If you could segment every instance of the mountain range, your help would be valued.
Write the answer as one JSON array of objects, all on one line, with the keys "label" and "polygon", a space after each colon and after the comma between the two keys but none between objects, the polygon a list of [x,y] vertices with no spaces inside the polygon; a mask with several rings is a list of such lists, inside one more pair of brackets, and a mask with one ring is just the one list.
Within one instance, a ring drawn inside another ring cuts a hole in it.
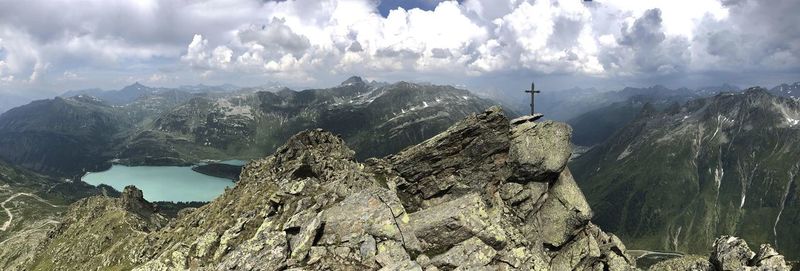
[{"label": "mountain range", "polygon": [[207,159],[252,159],[269,154],[293,134],[309,128],[324,128],[341,135],[348,140],[360,159],[388,154],[431,137],[468,114],[481,111],[495,103],[454,87],[402,82],[391,84],[365,81],[354,76],[336,87],[298,91],[285,88],[260,87],[235,89],[219,87],[171,89],[147,87],[137,83],[117,91],[80,91],[72,93],[78,95],[37,101],[8,111],[0,116],[0,158],[36,171],[59,176],[73,176],[108,167],[111,160],[130,165],[184,165]]},{"label": "mountain range", "polygon": [[629,246],[698,253],[705,251],[717,235],[734,234],[759,243],[770,243],[793,259],[800,258],[800,232],[796,226],[800,221],[800,192],[797,188],[800,181],[800,100],[774,95],[791,93],[760,88],[750,88],[743,92],[721,94],[659,109],[651,105],[644,106],[637,117],[602,143],[573,161],[571,167],[596,214],[595,221],[601,226],[620,235]]},{"label": "mountain range", "polygon": [[[143,199],[143,192],[132,186],[127,187],[119,198],[100,196],[89,197],[71,205],[47,235],[30,235],[21,231],[7,240],[25,240],[5,243],[0,248],[3,270],[280,270],[284,269],[329,270],[636,270],[636,260],[618,237],[602,230],[590,221],[593,213],[567,167],[571,150],[569,125],[550,121],[535,122],[537,117],[527,116],[512,120],[507,119],[499,108],[495,107],[483,113],[471,114],[445,131],[421,143],[384,158],[374,158],[361,163],[340,137],[320,129],[306,130],[291,137],[272,155],[248,163],[237,185],[204,207],[183,209],[175,219],[168,219],[152,204]],[[752,252],[743,239],[724,235],[715,241],[709,257],[682,257],[659,263],[649,270],[734,270],[741,268],[764,270],[789,270],[782,256],[767,244]]]}]

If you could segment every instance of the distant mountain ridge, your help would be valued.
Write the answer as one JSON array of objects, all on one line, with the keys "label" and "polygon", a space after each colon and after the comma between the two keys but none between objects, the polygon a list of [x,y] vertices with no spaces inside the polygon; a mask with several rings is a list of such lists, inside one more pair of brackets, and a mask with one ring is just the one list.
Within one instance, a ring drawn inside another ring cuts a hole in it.
[{"label": "distant mountain ridge", "polygon": [[364,81],[359,77],[352,77],[332,88],[296,91],[283,87],[266,85],[250,88],[197,91],[203,86],[187,87],[182,89],[152,88],[137,83],[117,91],[99,93],[106,98],[82,94],[65,98],[38,101],[12,110],[0,116],[0,156],[17,164],[45,173],[66,176],[108,166],[107,161],[114,159],[126,164],[181,165],[204,159],[239,158],[249,159],[269,154],[294,133],[311,128],[326,128],[347,138],[361,158],[384,155],[433,136],[466,115],[486,109],[496,103],[478,97],[465,90],[452,87],[402,82],[391,84]]},{"label": "distant mountain ridge", "polygon": [[128,130],[133,127],[133,120],[125,114],[93,97],[81,95],[70,98],[57,97],[53,99],[35,101],[25,106],[18,107],[0,115],[0,158],[36,171],[63,176],[71,176],[83,170],[95,169],[104,163],[113,153],[114,142]]},{"label": "distant mountain ridge", "polygon": [[[275,92],[242,93],[234,95],[197,97],[161,115],[132,139],[119,158],[136,160],[152,154],[146,152],[163,150],[169,142],[180,142],[174,153],[165,156],[191,157],[192,153],[205,153],[218,156],[243,155],[255,157],[269,153],[291,135],[305,129],[322,128],[338,133],[350,141],[359,158],[383,155],[428,138],[467,114],[481,111],[495,103],[479,98],[466,91],[447,86],[424,85],[402,82],[389,85],[364,81],[358,77],[352,77],[335,87],[326,89],[313,89],[298,91],[287,89]],[[160,146],[155,149],[146,146]]]},{"label": "distant mountain ridge", "polygon": [[[695,89],[685,87],[674,89],[659,85],[647,87],[627,87],[617,90],[601,90],[591,87],[586,88],[576,87],[570,89],[555,91],[543,91],[536,96],[536,110],[544,114],[546,118],[561,121],[566,121],[573,119],[590,111],[596,110],[613,104],[627,101],[631,99],[648,100],[680,100],[684,101],[704,97],[712,96],[722,92],[740,92],[741,88],[728,84],[724,84],[717,86],[700,87]],[[514,99],[514,109],[527,112],[529,101],[525,99]]]}]

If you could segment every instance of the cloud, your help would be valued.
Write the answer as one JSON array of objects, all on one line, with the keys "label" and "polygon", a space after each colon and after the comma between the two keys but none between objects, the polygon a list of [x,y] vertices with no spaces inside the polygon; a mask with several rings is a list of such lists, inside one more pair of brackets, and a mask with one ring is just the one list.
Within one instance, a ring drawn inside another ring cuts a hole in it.
[{"label": "cloud", "polygon": [[[708,74],[710,80],[725,80],[729,78],[756,78],[766,73],[795,75],[800,68],[800,18],[790,13],[800,9],[800,1],[778,0],[768,3],[752,0],[693,0],[689,9],[683,1],[655,0],[560,1],[552,0],[493,0],[431,1],[423,8],[385,8],[392,3],[372,0],[299,0],[277,1],[245,0],[155,1],[84,1],[80,6],[64,1],[30,0],[4,3],[0,15],[0,89],[58,89],[66,87],[112,87],[131,80],[146,81],[156,75],[170,80],[154,80],[168,85],[211,81],[253,85],[270,79],[303,86],[326,86],[354,73],[389,81],[423,78],[443,82],[492,82],[496,78],[507,78],[508,85],[528,80],[531,76],[557,78],[582,77],[622,84],[663,80],[679,83],[688,75]],[[69,73],[80,74],[82,80],[69,80]],[[575,80],[560,79],[567,88]],[[733,76],[746,71],[748,76]],[[714,76],[724,72],[728,77]]]},{"label": "cloud", "polygon": [[278,18],[273,18],[269,24],[259,26],[253,25],[238,32],[238,38],[243,43],[249,43],[253,42],[272,50],[301,55],[310,47],[309,39],[304,36],[296,34],[292,29],[285,25],[285,20]]},{"label": "cloud", "polygon": [[616,70],[622,74],[648,73],[661,75],[681,72],[686,70],[690,62],[689,42],[684,36],[667,36],[663,29],[661,13],[661,9],[649,9],[642,16],[634,20],[633,24],[624,24],[620,30],[620,34],[615,44],[611,43],[606,47],[602,56],[603,64],[607,69]]}]

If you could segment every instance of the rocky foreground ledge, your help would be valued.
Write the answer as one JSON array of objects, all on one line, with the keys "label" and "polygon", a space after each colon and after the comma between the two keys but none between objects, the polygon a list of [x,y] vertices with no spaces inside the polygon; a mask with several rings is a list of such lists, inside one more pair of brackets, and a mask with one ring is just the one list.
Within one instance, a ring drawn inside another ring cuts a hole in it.
[{"label": "rocky foreground ledge", "polygon": [[247,164],[237,185],[209,204],[197,209],[185,210],[166,225],[156,210],[141,198],[141,191],[127,188],[122,200],[97,197],[83,200],[73,205],[60,226],[44,240],[30,240],[38,243],[37,254],[16,264],[13,269],[40,270],[90,270],[103,269],[166,270],[539,270],[635,270],[635,260],[627,254],[622,241],[591,223],[592,212],[566,166],[570,154],[570,128],[562,123],[524,119],[510,122],[497,107],[486,112],[471,116],[431,139],[391,156],[359,163],[340,138],[323,130],[311,130],[295,135],[272,156]]}]

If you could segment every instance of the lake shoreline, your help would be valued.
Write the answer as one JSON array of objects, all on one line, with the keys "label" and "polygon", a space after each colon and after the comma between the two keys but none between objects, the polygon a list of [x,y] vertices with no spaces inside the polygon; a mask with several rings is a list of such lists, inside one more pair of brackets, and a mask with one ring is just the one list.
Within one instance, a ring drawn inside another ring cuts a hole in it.
[{"label": "lake shoreline", "polygon": [[221,178],[231,179],[235,182],[238,182],[243,166],[232,165],[223,163],[209,163],[202,165],[196,165],[191,168],[194,171],[205,175],[210,176]]},{"label": "lake shoreline", "polygon": [[105,171],[85,173],[79,180],[88,184],[97,186],[103,184],[110,186],[120,191],[127,185],[133,185],[144,191],[147,201],[170,201],[179,202],[210,201],[224,192],[226,188],[235,186],[234,181],[229,178],[208,175],[195,171],[192,166],[130,166],[119,164],[115,164]]}]

